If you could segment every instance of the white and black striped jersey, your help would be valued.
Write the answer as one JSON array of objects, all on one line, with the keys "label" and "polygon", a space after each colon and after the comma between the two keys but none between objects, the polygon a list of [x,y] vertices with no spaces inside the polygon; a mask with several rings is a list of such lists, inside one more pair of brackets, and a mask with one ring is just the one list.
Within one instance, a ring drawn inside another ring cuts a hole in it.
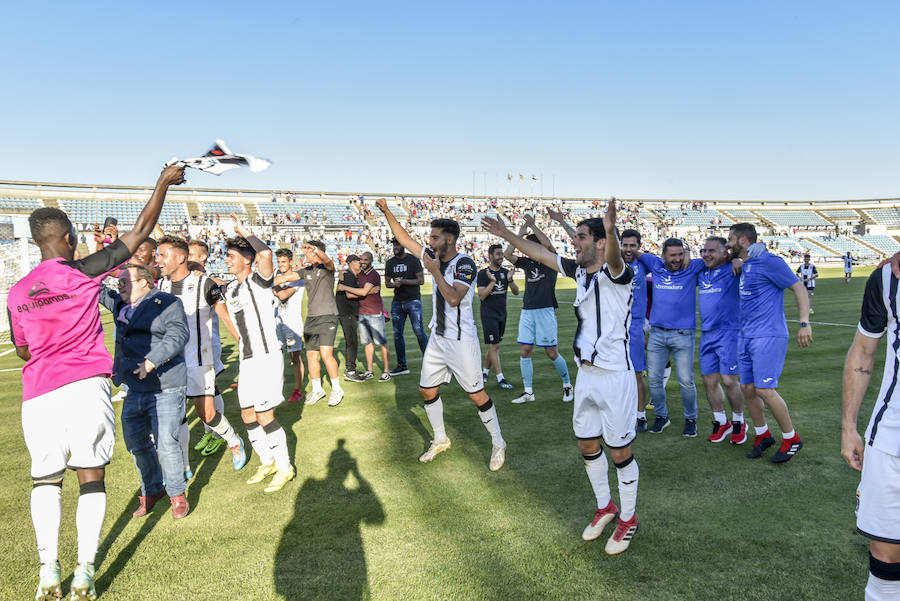
[{"label": "white and black striped jersey", "polygon": [[187,319],[190,336],[184,350],[185,362],[188,368],[202,366],[216,365],[216,357],[214,345],[213,321],[215,305],[222,300],[221,291],[216,283],[204,275],[190,274],[179,282],[164,278],[159,281],[159,289],[178,297],[182,302]]},{"label": "white and black striped jersey", "polygon": [[854,261],[851,257],[845,255],[845,256],[842,257],[844,262],[844,266],[845,272],[852,272]]},{"label": "white and black striped jersey", "polygon": [[817,276],[818,274],[816,267],[811,263],[809,264],[801,264],[796,271],[804,286],[808,288],[815,288],[816,282],[813,276]]},{"label": "white and black striped jersey", "polygon": [[887,349],[881,386],[865,436],[865,443],[893,456],[900,456],[900,374],[900,356],[897,349],[900,344],[900,320],[898,314],[898,279],[892,275],[890,264],[870,274],[865,290],[858,330],[864,335],[878,339],[887,333]]},{"label": "white and black striped jersey", "polygon": [[[433,291],[432,296],[433,310],[432,317],[429,327],[432,333],[444,337],[457,340],[470,339],[477,339],[477,332],[473,310],[473,299],[477,269],[474,261],[467,255],[460,253],[448,262],[441,261],[440,265],[445,281],[452,286],[456,282],[461,282],[468,286],[468,290],[459,305],[453,307],[443,298],[433,277]],[[432,253],[431,249],[425,248],[422,253]]]},{"label": "white and black striped jersey", "polygon": [[277,299],[273,293],[274,274],[267,279],[254,270],[244,282],[240,282],[236,279],[230,282],[225,288],[224,299],[230,316],[240,336],[240,356],[242,360],[266,354],[281,354],[281,345],[277,337],[276,310]]},{"label": "white and black striped jersey", "polygon": [[561,273],[576,280],[577,290],[574,303],[577,325],[574,341],[575,356],[578,362],[587,361],[598,367],[613,371],[633,371],[629,347],[629,333],[633,295],[632,281],[634,273],[631,267],[625,263],[624,270],[617,277],[613,277],[605,263],[599,272],[590,274],[572,259],[558,257],[558,265]]}]

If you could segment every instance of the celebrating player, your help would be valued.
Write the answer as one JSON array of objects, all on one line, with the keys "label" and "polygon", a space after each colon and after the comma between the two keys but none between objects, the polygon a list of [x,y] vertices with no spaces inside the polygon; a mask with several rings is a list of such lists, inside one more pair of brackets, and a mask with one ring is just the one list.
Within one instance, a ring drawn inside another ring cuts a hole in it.
[{"label": "celebrating player", "polygon": [[265,492],[277,492],[296,475],[290,460],[284,430],[274,415],[274,409],[283,402],[284,364],[281,348],[277,338],[277,327],[273,294],[274,269],[271,250],[261,240],[249,233],[235,214],[231,214],[238,237],[226,241],[226,266],[235,279],[228,284],[224,293],[226,306],[237,331],[239,346],[238,398],[242,417],[252,447],[262,463],[247,483],[255,484],[274,474]]},{"label": "celebrating player", "polygon": [[857,261],[851,257],[851,251],[847,251],[845,256],[842,257],[844,265],[845,283],[849,284],[852,276],[853,269],[853,265],[857,263]]},{"label": "celebrating player", "polygon": [[484,383],[487,384],[490,368],[494,368],[499,387],[508,391],[512,386],[504,377],[500,361],[499,346],[505,331],[507,312],[507,290],[511,290],[517,296],[520,290],[510,276],[510,271],[502,266],[504,255],[502,245],[494,244],[488,247],[489,265],[477,273],[478,295],[481,303],[480,312],[484,342],[488,347],[483,374]]},{"label": "celebrating player", "polygon": [[[600,536],[606,524],[616,519],[617,525],[604,550],[611,555],[625,552],[639,526],[635,511],[639,474],[630,446],[635,437],[635,416],[637,400],[636,381],[631,363],[628,335],[630,325],[633,271],[623,261],[615,228],[615,200],[611,199],[604,219],[587,219],[578,223],[573,243],[576,253],[576,260],[560,257],[539,243],[514,235],[498,219],[484,218],[483,225],[488,232],[503,238],[529,257],[576,280],[577,286],[575,309],[579,325],[575,335],[574,349],[579,368],[575,389],[573,426],[598,506],[593,519],[582,534],[584,540],[594,540]],[[617,469],[621,510],[612,502],[608,478],[608,465],[600,440],[605,441]]]},{"label": "celebrating player", "polygon": [[475,262],[465,254],[459,253],[456,245],[460,230],[458,222],[448,219],[432,220],[428,248],[413,240],[389,209],[385,198],[376,200],[376,206],[385,216],[393,234],[408,251],[421,258],[424,267],[433,277],[431,336],[425,351],[420,379],[420,390],[434,437],[429,449],[418,459],[423,462],[431,462],[436,455],[449,449],[451,444],[445,430],[442,403],[439,392],[440,385],[448,384],[452,375],[478,408],[481,421],[492,437],[492,450],[488,468],[493,471],[499,470],[505,462],[506,443],[502,436],[495,406],[484,389],[481,372],[481,356],[472,305],[476,272]]},{"label": "celebrating player", "polygon": [[632,229],[627,229],[622,232],[622,239],[621,243],[623,258],[632,270],[634,274],[632,285],[633,297],[631,308],[631,323],[629,333],[630,355],[636,378],[638,400],[637,409],[636,432],[642,432],[647,431],[646,409],[646,388],[642,374],[647,370],[646,360],[644,327],[647,310],[647,270],[638,259],[640,252],[642,238],[639,231]]},{"label": "celebrating player", "polygon": [[78,532],[78,563],[70,586],[73,600],[95,599],[94,562],[106,509],[105,466],[110,462],[115,441],[115,416],[110,397],[111,358],[105,346],[99,311],[100,284],[106,275],[127,260],[151,233],[160,215],[168,187],[183,182],[183,167],[171,166],[164,169],[149,200],[137,218],[133,230],[123,233],[114,243],[83,259],[73,261],[79,237],[65,212],[49,207],[37,209],[28,217],[32,238],[41,250],[42,262],[11,288],[8,297],[12,341],[17,355],[26,362],[22,371],[22,428],[32,462],[31,512],[41,566],[36,599],[57,599],[61,597],[58,545],[61,516],[62,481],[67,468],[75,470],[81,491],[75,521]]},{"label": "celebrating player", "polygon": [[[273,291],[278,300],[276,315],[277,319],[278,337],[285,351],[289,353],[294,373],[295,387],[288,400],[293,403],[303,399],[303,389],[304,367],[301,355],[303,348],[303,330],[302,306],[304,291],[303,280],[297,280],[273,287]],[[279,276],[293,272],[292,262],[293,254],[291,250],[282,248],[275,252]]]},{"label": "celebrating player", "polygon": [[809,254],[805,254],[803,258],[803,262],[796,271],[797,274],[807,291],[810,305],[809,314],[813,316],[814,312],[812,305],[812,300],[816,285],[816,280],[819,276],[817,269],[810,261],[811,258]]}]

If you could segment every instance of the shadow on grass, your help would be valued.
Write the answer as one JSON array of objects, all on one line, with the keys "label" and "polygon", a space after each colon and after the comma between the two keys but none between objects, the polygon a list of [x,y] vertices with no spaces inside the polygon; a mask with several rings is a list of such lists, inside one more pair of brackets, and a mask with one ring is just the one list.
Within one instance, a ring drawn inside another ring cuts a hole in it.
[{"label": "shadow on grass", "polygon": [[[366,598],[368,594],[368,572],[360,528],[361,524],[380,525],[385,522],[385,512],[378,497],[360,473],[356,461],[346,449],[344,439],[340,439],[329,457],[327,476],[322,480],[311,478],[306,480],[300,490],[294,505],[294,516],[285,528],[276,554],[274,579],[276,590],[286,601],[318,599],[340,599],[349,601]],[[346,482],[351,474],[356,485],[352,488],[347,486]]]},{"label": "shadow on grass", "polygon": [[139,546],[163,516],[168,514],[169,503],[167,497],[162,498],[147,516],[142,518],[133,518],[132,513],[136,510],[139,492],[136,492],[129,503],[125,507],[101,543],[97,553],[96,565],[104,565],[107,554],[110,548],[122,534],[132,520],[142,520],[141,528],[128,543],[117,555],[96,581],[96,588],[101,592],[106,590],[114,579],[119,575]]}]

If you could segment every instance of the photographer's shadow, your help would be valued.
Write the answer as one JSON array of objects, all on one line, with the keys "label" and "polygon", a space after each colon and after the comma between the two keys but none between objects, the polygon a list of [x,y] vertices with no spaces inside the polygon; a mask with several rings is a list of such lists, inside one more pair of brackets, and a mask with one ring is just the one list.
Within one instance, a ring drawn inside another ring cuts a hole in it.
[{"label": "photographer's shadow", "polygon": [[[384,523],[385,516],[383,508],[376,494],[359,472],[356,461],[345,448],[345,441],[341,438],[329,458],[326,478],[322,480],[310,478],[303,484],[296,499],[293,518],[284,529],[275,560],[275,584],[277,592],[288,601],[318,599],[360,600],[368,597],[367,568],[360,524],[379,525]],[[350,474],[355,487],[347,487]]]}]

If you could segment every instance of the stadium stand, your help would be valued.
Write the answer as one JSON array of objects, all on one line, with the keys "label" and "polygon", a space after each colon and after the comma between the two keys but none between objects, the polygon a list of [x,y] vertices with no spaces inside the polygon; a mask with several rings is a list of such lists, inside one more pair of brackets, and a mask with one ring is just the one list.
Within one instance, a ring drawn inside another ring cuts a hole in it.
[{"label": "stadium stand", "polygon": [[826,217],[833,220],[844,221],[857,221],[861,219],[860,215],[857,211],[849,209],[825,209],[818,212]]},{"label": "stadium stand", "polygon": [[787,227],[805,227],[828,226],[832,225],[831,223],[813,211],[790,211],[760,210],[758,212],[760,216],[778,226]]},{"label": "stadium stand", "polygon": [[890,208],[882,208],[866,209],[864,212],[876,223],[892,228],[900,228],[900,209],[894,207]]},{"label": "stadium stand", "polygon": [[703,210],[685,209],[670,209],[658,211],[665,223],[671,223],[679,225],[699,226],[722,225],[732,225],[733,221],[729,218],[718,211],[707,209]]},{"label": "stadium stand", "polygon": [[19,212],[30,212],[36,209],[45,206],[39,199],[27,198],[22,198],[0,197],[0,211]]},{"label": "stadium stand", "polygon": [[758,223],[760,220],[758,216],[748,210],[738,209],[732,209],[724,209],[733,219],[739,222]]},{"label": "stadium stand", "polygon": [[844,255],[849,251],[856,257],[864,259],[876,257],[877,253],[870,248],[851,238],[846,236],[830,236],[826,237],[816,237],[810,238],[834,251],[836,255]]},{"label": "stadium stand", "polygon": [[203,202],[197,204],[203,214],[208,215],[219,215],[224,216],[233,213],[241,215],[247,215],[247,211],[244,205],[239,203],[211,202]]},{"label": "stadium stand", "polygon": [[865,243],[876,248],[880,251],[887,255],[891,255],[899,251],[900,251],[900,244],[891,236],[880,234],[869,234],[858,236],[858,238]]},{"label": "stadium stand", "polygon": [[[88,224],[102,224],[106,217],[113,216],[123,225],[132,225],[135,221],[145,204],[144,202],[119,200],[58,200],[59,207],[67,212],[73,223]],[[164,225],[184,224],[189,216],[185,204],[180,202],[166,202],[163,207],[159,222]]]}]

